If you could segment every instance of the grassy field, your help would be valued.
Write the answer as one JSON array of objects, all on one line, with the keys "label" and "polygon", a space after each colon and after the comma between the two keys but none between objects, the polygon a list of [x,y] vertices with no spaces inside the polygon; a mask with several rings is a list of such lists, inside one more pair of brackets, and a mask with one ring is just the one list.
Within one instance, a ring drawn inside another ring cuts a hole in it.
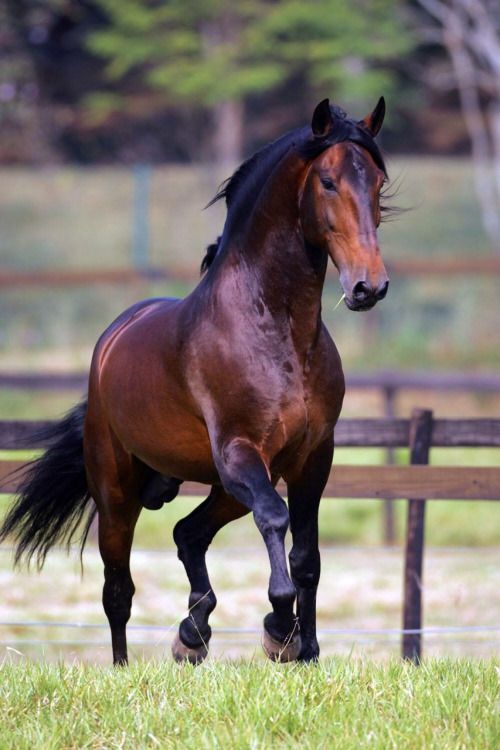
[{"label": "grassy field", "polygon": [[208,664],[196,669],[148,662],[135,664],[131,669],[115,670],[63,665],[36,665],[13,658],[0,666],[1,748],[57,750],[162,748],[258,750],[273,748],[403,750],[453,750],[462,749],[489,750],[498,746],[500,735],[498,693],[498,667],[495,662],[432,661],[418,669],[398,662],[382,666],[345,659],[328,660],[318,667],[280,667],[270,664]]}]

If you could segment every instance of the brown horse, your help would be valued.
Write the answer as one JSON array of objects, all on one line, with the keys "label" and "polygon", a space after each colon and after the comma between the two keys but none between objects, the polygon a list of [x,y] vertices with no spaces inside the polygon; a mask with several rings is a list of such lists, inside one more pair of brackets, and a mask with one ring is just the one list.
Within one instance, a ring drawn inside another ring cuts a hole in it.
[{"label": "brown horse", "polygon": [[[208,498],[174,528],[174,538],[191,586],[188,617],[182,621],[173,648],[174,657],[196,663],[205,657],[211,634],[208,619],[216,604],[205,562],[206,549],[222,526],[250,512],[265,542],[270,562],[269,598],[273,611],[264,618],[264,649],[271,660],[318,659],[315,604],[320,568],[318,545],[318,505],[333,462],[334,432],[345,392],[340,356],[321,319],[321,296],[329,256],[338,269],[348,308],[366,311],[387,294],[388,282],[375,232],[381,219],[380,192],[387,175],[375,138],[382,124],[385,108],[383,98],[369,116],[357,123],[324,99],[315,109],[311,126],[292,131],[255,154],[239,168],[214,200],[225,197],[228,209],[224,232],[204,260],[205,275],[187,299],[149,299],[128,309],[105,332],[97,344],[92,361],[87,402],[77,407],[55,428],[47,452],[33,465],[0,533],[17,535],[17,558],[37,552],[40,564],[55,541],[71,539],[84,515],[88,513],[86,532],[94,512],[99,515],[99,545],[104,565],[103,605],[111,628],[114,663],[127,663],[126,629],[134,590],[129,564],[134,529],[142,507],[157,507],[174,498],[182,481],[191,480],[212,485]],[[283,539],[290,524],[293,541],[288,570]],[[280,477],[288,484],[288,507],[274,488]]]}]

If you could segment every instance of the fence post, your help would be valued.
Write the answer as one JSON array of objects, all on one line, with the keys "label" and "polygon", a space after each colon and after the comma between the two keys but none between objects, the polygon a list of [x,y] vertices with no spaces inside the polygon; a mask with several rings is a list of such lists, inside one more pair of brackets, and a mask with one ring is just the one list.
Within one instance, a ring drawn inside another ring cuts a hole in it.
[{"label": "fence post", "polygon": [[[426,502],[422,499],[408,499],[408,506],[404,582],[404,596],[403,631],[420,631],[422,626],[422,580],[424,537],[425,507]],[[413,409],[410,424],[410,464],[427,464],[429,460],[429,454],[432,438],[433,413],[429,410]],[[421,661],[421,632],[404,632],[402,640],[402,657],[417,664]]]},{"label": "fence post", "polygon": [[[395,531],[394,508],[394,501],[389,499],[384,499],[383,514],[384,540],[385,545],[391,546],[395,544]],[[396,388],[391,385],[386,385],[383,389],[385,400],[385,416],[390,419],[395,418],[395,406]],[[386,463],[390,465],[394,464],[395,452],[393,447],[386,448]]]},{"label": "fence post", "polygon": [[132,261],[134,269],[140,272],[147,271],[150,265],[150,235],[149,210],[152,168],[148,165],[139,164],[134,166],[133,171],[133,227],[132,250]]}]

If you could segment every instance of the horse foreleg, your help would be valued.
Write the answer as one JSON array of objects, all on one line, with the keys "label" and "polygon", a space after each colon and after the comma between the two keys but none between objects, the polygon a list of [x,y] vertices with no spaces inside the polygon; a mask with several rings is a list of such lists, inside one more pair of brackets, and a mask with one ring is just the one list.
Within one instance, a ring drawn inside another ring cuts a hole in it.
[{"label": "horse foreleg", "polygon": [[270,659],[278,661],[291,661],[297,658],[300,650],[300,637],[293,609],[296,591],[288,572],[284,543],[285,535],[289,525],[289,516],[286,504],[274,488],[268,471],[256,447],[244,440],[236,439],[222,446],[216,462],[223,485],[226,491],[251,510],[256,524],[265,542],[270,562],[271,571],[268,592],[273,611],[264,618],[263,648]]},{"label": "horse foreleg", "polygon": [[226,524],[248,513],[249,509],[224,492],[221,487],[213,487],[209,497],[189,515],[177,523],[174,529],[174,539],[178,549],[178,557],[183,562],[191,587],[189,599],[189,616],[181,622],[178,635],[172,646],[173,657],[178,661],[186,660],[195,664],[201,662],[207,654],[209,641],[211,637],[211,629],[208,623],[209,617],[216,605],[216,598],[211,586],[206,565],[206,551],[216,533]]},{"label": "horse foreleg", "polygon": [[321,496],[331,469],[333,454],[333,440],[329,438],[312,453],[298,476],[288,479],[288,501],[293,545],[289,556],[291,575],[297,591],[297,612],[302,643],[299,660],[306,661],[317,660],[319,653],[319,647],[316,635],[316,596],[320,575],[320,556],[318,546],[318,513]]}]

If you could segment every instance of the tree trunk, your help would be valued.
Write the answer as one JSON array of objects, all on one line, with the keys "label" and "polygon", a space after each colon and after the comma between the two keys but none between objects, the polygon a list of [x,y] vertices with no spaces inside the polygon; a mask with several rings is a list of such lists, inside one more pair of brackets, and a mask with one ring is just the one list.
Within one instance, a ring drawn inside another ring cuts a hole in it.
[{"label": "tree trunk", "polygon": [[469,135],[474,163],[476,180],[476,191],[482,212],[483,224],[492,244],[493,250],[499,251],[500,219],[495,177],[495,163],[500,154],[495,153],[494,144],[490,142],[487,120],[482,111],[476,76],[473,63],[464,45],[461,30],[451,19],[449,27],[444,30],[444,40],[453,65],[464,119]]},{"label": "tree trunk", "polygon": [[494,4],[476,0],[419,0],[419,4],[439,23],[442,31],[442,42],[450,57],[465,123],[470,139],[475,173],[476,191],[481,210],[484,227],[491,241],[493,249],[500,253],[500,40],[498,34],[500,25]]},{"label": "tree trunk", "polygon": [[213,139],[213,153],[214,161],[223,168],[233,169],[242,161],[243,142],[244,103],[239,100],[229,100],[217,103],[214,108],[213,120],[214,124]]}]

